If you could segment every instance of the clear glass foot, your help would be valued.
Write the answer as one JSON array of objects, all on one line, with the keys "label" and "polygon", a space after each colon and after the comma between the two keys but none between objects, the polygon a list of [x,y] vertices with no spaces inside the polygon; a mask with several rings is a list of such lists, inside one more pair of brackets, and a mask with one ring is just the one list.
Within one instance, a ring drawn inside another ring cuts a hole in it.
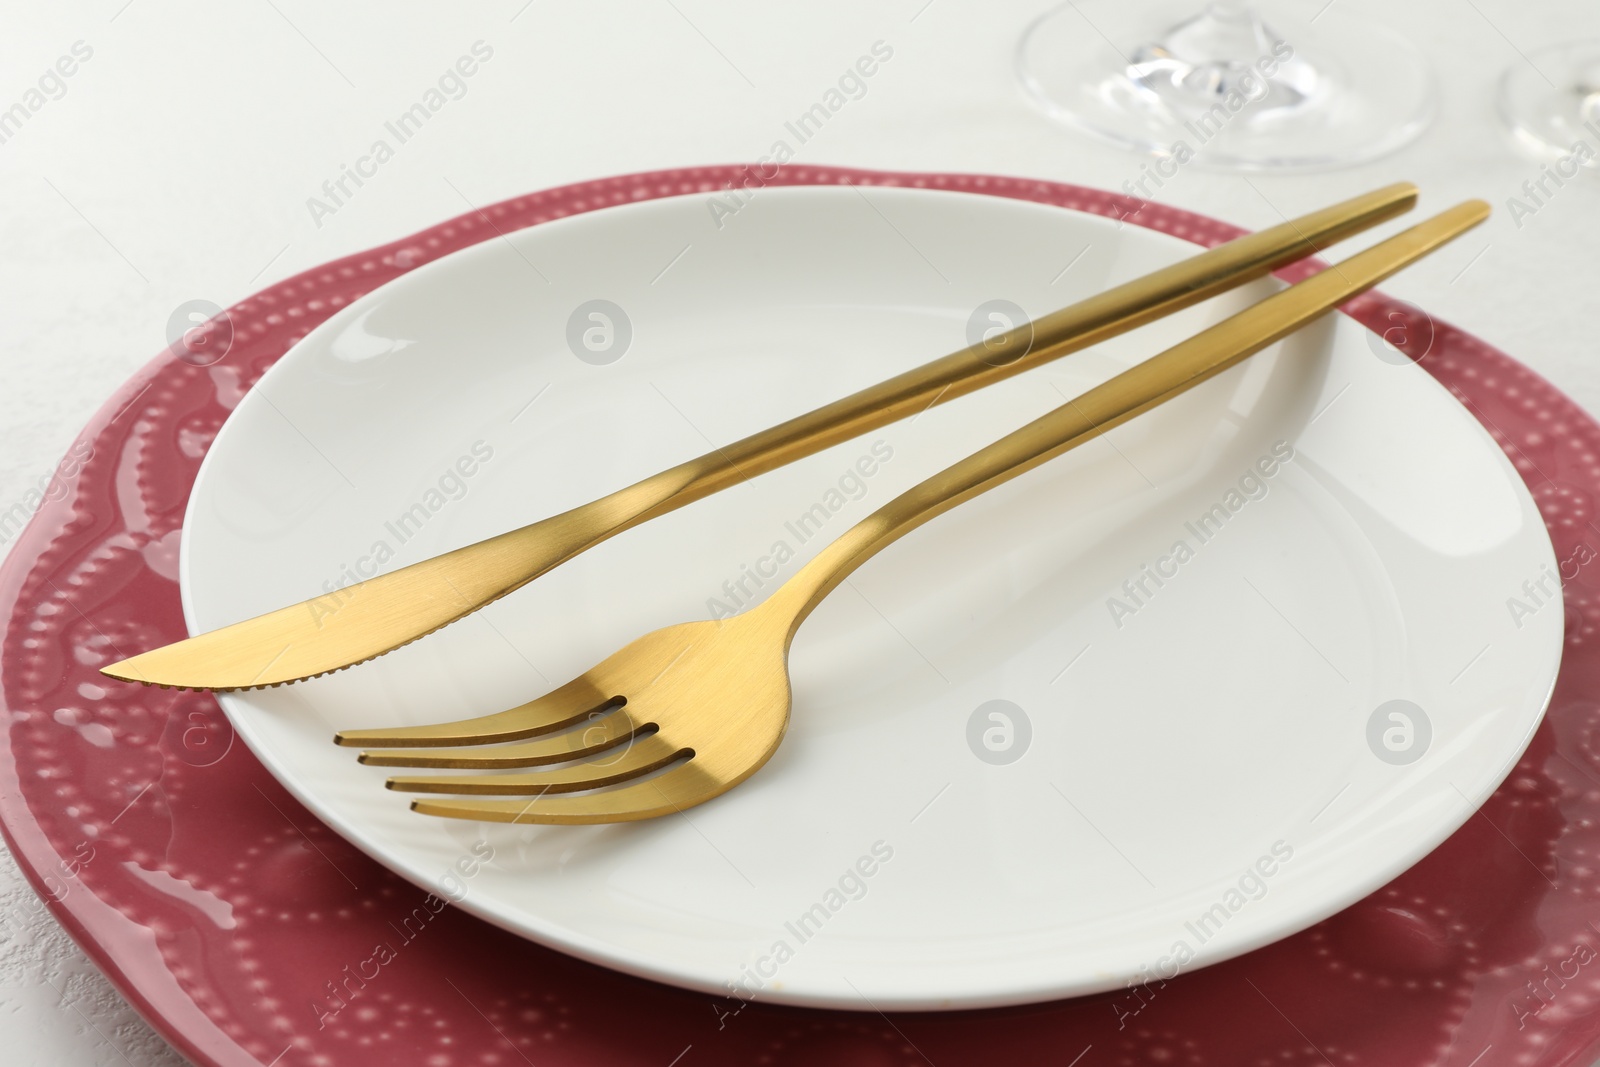
[{"label": "clear glass foot", "polygon": [[1502,116],[1520,142],[1541,155],[1570,160],[1570,166],[1600,167],[1600,39],[1560,45],[1534,52],[1508,69],[1501,82],[1499,104]]},{"label": "clear glass foot", "polygon": [[1406,41],[1380,28],[1344,20],[1333,6],[1307,21],[1280,6],[1214,2],[1195,15],[1192,6],[1170,5],[1151,23],[1147,8],[1082,0],[1048,12],[1025,31],[1017,56],[1018,75],[1029,94],[1053,117],[1116,146],[1218,169],[1249,170],[1305,169],[1353,164],[1391,152],[1416,137],[1433,117],[1434,97],[1431,77],[1420,55]]}]

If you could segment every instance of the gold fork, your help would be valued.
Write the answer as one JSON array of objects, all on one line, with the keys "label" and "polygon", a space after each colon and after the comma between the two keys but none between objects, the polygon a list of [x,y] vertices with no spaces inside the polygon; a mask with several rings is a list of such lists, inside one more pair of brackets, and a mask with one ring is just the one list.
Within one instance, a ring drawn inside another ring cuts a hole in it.
[{"label": "gold fork", "polygon": [[[726,620],[684,623],[646,634],[547,696],[507,711],[452,723],[404,729],[346,731],[334,738],[338,744],[397,747],[409,751],[361,753],[360,762],[374,765],[487,769],[569,764],[549,770],[502,774],[400,776],[389,779],[389,788],[428,793],[515,796],[508,800],[418,799],[412,809],[431,815],[506,822],[589,823],[644,819],[683,810],[728,791],[764,765],[784,736],[791,703],[787,658],[794,633],[820,601],[862,563],[914,528],[1211,378],[1362,292],[1487,218],[1488,204],[1470,200],[1290,287],[1107,381],[915,486],[849,529],[758,605]],[[515,742],[469,752],[454,746]]]}]

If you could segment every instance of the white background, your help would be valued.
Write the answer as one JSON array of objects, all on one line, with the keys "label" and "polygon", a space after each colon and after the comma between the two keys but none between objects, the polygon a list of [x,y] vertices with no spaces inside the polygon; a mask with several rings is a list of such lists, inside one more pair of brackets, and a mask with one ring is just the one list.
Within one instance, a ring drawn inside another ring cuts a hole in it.
[{"label": "white background", "polygon": [[[894,59],[797,156],[796,163],[1003,173],[1120,188],[1142,161],[1056,128],[1025,100],[1012,74],[1018,34],[1051,0],[813,0],[755,5],[727,0],[500,0],[443,5],[363,0],[331,5],[299,0],[93,0],[62,5],[9,5],[0,26],[0,111],[11,106],[80,39],[94,55],[0,152],[0,361],[0,512],[49,473],[83,424],[117,386],[164,345],[168,316],[196,297],[226,306],[275,280],[500,199],[557,184],[639,170],[754,160],[876,40],[894,47]],[[1600,174],[1585,174],[1518,227],[1505,207],[1541,164],[1518,150],[1496,119],[1493,99],[1500,74],[1539,46],[1600,34],[1594,0],[1337,0],[1324,18],[1374,19],[1403,32],[1419,45],[1440,81],[1439,117],[1419,142],[1373,165],[1312,175],[1239,177],[1186,168],[1156,199],[1257,228],[1394,179],[1420,183],[1426,210],[1476,195],[1497,206],[1492,222],[1384,287],[1504,348],[1600,414],[1600,362],[1593,358],[1600,266]],[[40,917],[9,855],[0,858],[0,1042],[9,1065],[181,1063],[127,1007],[50,919]],[[450,103],[335,215],[315,222],[306,203],[481,38],[495,53]],[[1326,0],[1272,0],[1309,18]]]}]

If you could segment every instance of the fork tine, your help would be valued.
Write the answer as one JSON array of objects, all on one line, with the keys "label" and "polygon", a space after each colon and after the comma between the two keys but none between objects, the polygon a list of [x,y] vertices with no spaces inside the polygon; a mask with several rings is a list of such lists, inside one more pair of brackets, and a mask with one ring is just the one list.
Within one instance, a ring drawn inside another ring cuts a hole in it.
[{"label": "fork tine", "polygon": [[637,736],[639,730],[624,710],[595,718],[586,728],[565,731],[554,736],[512,745],[481,748],[454,748],[364,751],[358,755],[358,762],[373,766],[482,769],[529,767],[585,759],[627,742]]},{"label": "fork tine", "polygon": [[621,783],[658,769],[683,755],[692,755],[692,750],[669,742],[658,733],[630,745],[620,756],[607,757],[553,770],[504,775],[412,775],[391,777],[387,783],[389,789],[408,792],[516,796],[525,797],[590,789]]},{"label": "fork tine", "polygon": [[485,800],[419,799],[412,802],[412,810],[424,814],[450,818],[511,823],[586,824],[642,820],[682,810],[712,798],[738,782],[730,782],[704,770],[692,759],[659,776],[612,789],[580,796],[544,796],[528,800]]},{"label": "fork tine", "polygon": [[554,731],[575,724],[587,715],[621,703],[623,698],[599,689],[584,675],[540,698],[499,713],[445,723],[403,728],[348,730],[335,734],[335,743],[344,746],[411,747],[482,744],[516,740]]}]

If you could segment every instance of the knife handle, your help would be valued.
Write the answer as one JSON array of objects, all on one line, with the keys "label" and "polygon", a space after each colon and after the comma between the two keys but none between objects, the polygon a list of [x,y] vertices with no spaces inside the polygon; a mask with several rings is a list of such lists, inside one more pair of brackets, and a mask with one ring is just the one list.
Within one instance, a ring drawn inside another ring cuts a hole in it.
[{"label": "knife handle", "polygon": [[670,511],[725,488],[1141,326],[1256,279],[1410,209],[1416,203],[1417,187],[1402,181],[1229,242],[1056,311],[759,432],[674,468],[656,478],[678,488],[639,521]]}]

